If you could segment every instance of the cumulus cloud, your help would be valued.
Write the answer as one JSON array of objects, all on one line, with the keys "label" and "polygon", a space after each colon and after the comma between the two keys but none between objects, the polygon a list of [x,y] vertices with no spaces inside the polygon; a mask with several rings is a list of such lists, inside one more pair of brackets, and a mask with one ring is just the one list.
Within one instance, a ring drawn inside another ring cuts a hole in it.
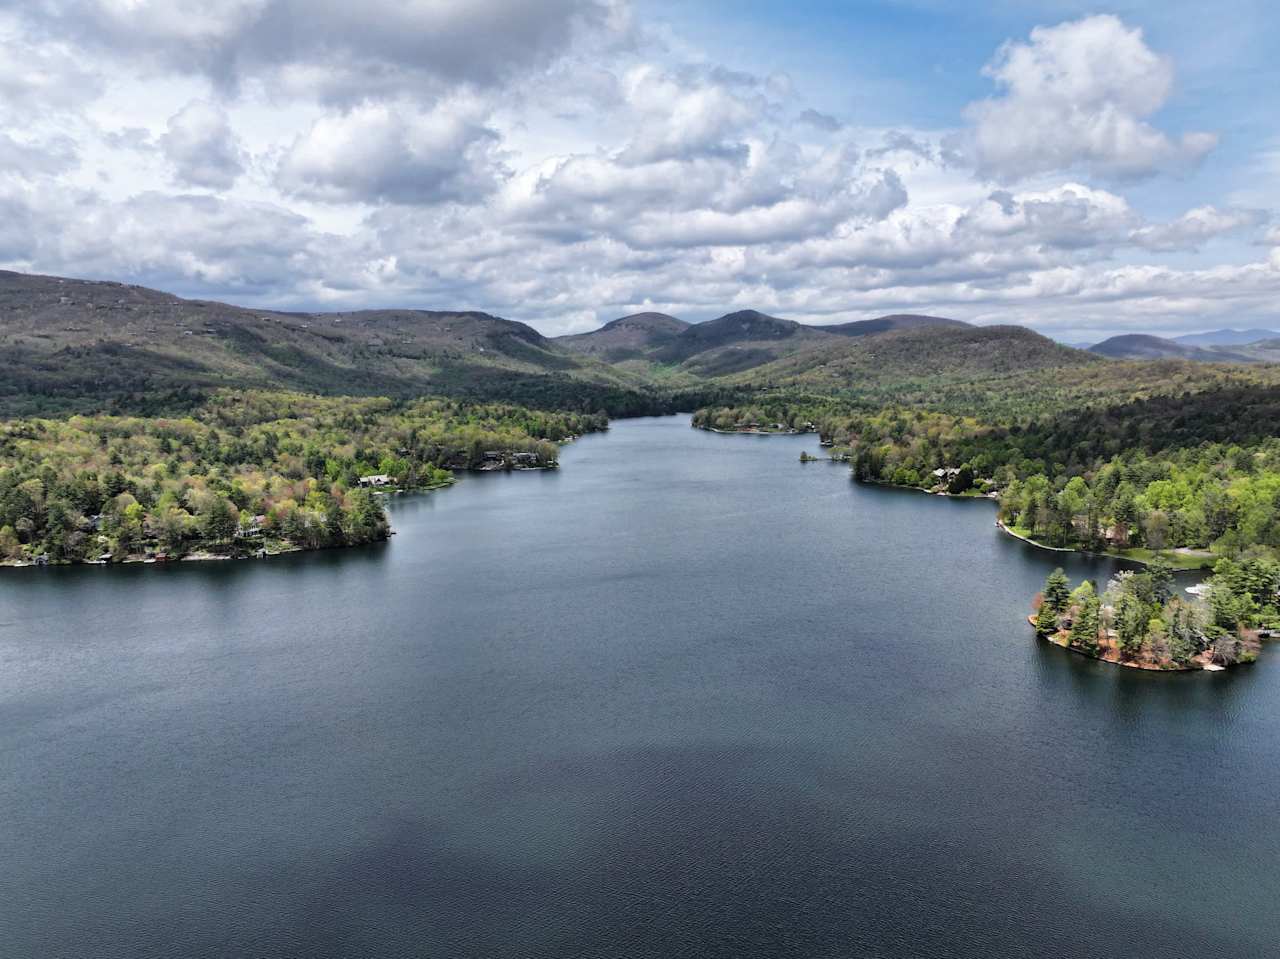
[{"label": "cumulus cloud", "polygon": [[78,156],[76,145],[70,138],[59,135],[43,140],[20,140],[0,132],[0,177],[15,177],[30,178],[56,175],[77,166]]},{"label": "cumulus cloud", "polygon": [[625,150],[613,155],[577,155],[553,159],[511,178],[491,210],[493,219],[511,229],[566,243],[604,236],[637,250],[684,250],[700,246],[712,247],[788,242],[828,233],[842,223],[880,219],[909,202],[906,187],[895,169],[862,165],[857,151],[844,144],[820,146],[795,144],[774,136],[767,140],[751,138],[732,151],[711,150],[639,163]]},{"label": "cumulus cloud", "polygon": [[219,106],[205,101],[192,101],[168,121],[166,134],[160,138],[161,149],[173,168],[178,182],[185,185],[215,189],[228,189],[245,170],[244,153],[232,129],[226,111]]},{"label": "cumulus cloud", "polygon": [[841,223],[854,218],[881,219],[907,203],[907,194],[899,177],[892,171],[882,171],[849,189],[842,197],[821,202],[801,197],[788,198],[768,205],[750,207],[732,212],[709,209],[695,209],[678,216],[659,213],[644,214],[638,220],[624,225],[620,235],[631,245],[640,248],[657,247],[726,246],[749,245],[794,241],[830,231]]},{"label": "cumulus cloud", "polygon": [[1203,206],[1191,210],[1174,220],[1166,223],[1149,225],[1134,231],[1132,238],[1134,243],[1146,249],[1160,251],[1195,250],[1211,239],[1230,234],[1256,228],[1269,220],[1266,211],[1250,209],[1236,209],[1220,210],[1212,206]]},{"label": "cumulus cloud", "polygon": [[343,102],[440,83],[466,83],[491,87],[527,68],[545,64],[565,50],[580,32],[591,30],[620,35],[628,28],[625,10],[610,0],[542,0],[537,4],[489,0],[366,0],[358,5],[342,0],[0,0],[39,28],[111,55],[138,58],[161,70],[204,74],[229,87],[270,75]]},{"label": "cumulus cloud", "polygon": [[0,116],[11,115],[17,122],[30,116],[32,111],[56,109],[75,109],[97,96],[101,90],[101,80],[94,71],[86,67],[64,42],[38,41],[24,35],[16,17],[5,13],[3,0],[0,0],[0,89]]},{"label": "cumulus cloud", "polygon": [[0,259],[19,267],[65,275],[107,278],[134,282],[186,295],[222,297],[260,305],[295,305],[301,300],[322,300],[335,295],[330,288],[368,263],[369,254],[359,243],[318,230],[307,218],[275,204],[230,200],[207,194],[171,194],[150,190],[117,202],[87,190],[67,190],[51,196],[41,191],[6,187],[0,181]]},{"label": "cumulus cloud", "polygon": [[498,149],[500,137],[484,123],[484,107],[468,99],[445,102],[429,112],[383,104],[365,104],[347,111],[324,116],[293,143],[280,164],[277,181],[285,191],[315,199],[338,202],[430,204],[447,201],[476,201],[494,190],[505,171]]},{"label": "cumulus cloud", "polygon": [[[487,309],[561,333],[646,307],[697,317],[747,305],[812,322],[902,310],[947,313],[982,321],[1031,321],[1046,329],[1148,321],[1160,312],[1202,325],[1272,309],[1280,290],[1280,232],[1266,227],[1266,195],[1192,196],[1182,217],[1154,223],[1126,198],[1124,178],[1192,163],[1207,144],[1155,128],[1153,117],[1173,100],[1173,65],[1149,48],[1138,30],[1106,16],[1041,29],[1000,49],[988,69],[999,90],[945,130],[863,129],[814,109],[785,77],[735,73],[631,23],[625,0],[370,0],[357,8],[335,0],[0,0],[0,265],[50,272],[118,278],[187,294],[293,308],[401,303]],[[1257,263],[1217,268],[1196,251],[1217,236],[1247,235],[1271,244]],[[1267,184],[1267,165],[1250,182]]]},{"label": "cumulus cloud", "polygon": [[642,163],[699,156],[743,154],[747,148],[740,137],[770,109],[767,97],[752,79],[731,75],[700,77],[682,77],[648,64],[631,70],[624,79],[625,99],[637,122],[636,132],[619,157],[625,162]]},{"label": "cumulus cloud", "polygon": [[956,222],[957,233],[973,237],[1011,238],[1040,245],[1069,249],[1112,246],[1122,240],[1139,219],[1123,198],[1107,191],[1072,183],[1048,190],[1014,194],[1008,191],[995,191],[983,202],[966,211]]},{"label": "cumulus cloud", "polygon": [[983,71],[1003,90],[999,96],[971,104],[966,113],[972,124],[972,149],[978,170],[985,176],[1014,178],[1080,167],[1108,176],[1131,177],[1198,162],[1218,142],[1212,133],[1191,132],[1174,139],[1146,121],[1167,102],[1174,82],[1172,61],[1148,48],[1140,29],[1128,27],[1114,15],[1099,15],[1050,27],[1036,27],[1027,42],[1007,42]]}]

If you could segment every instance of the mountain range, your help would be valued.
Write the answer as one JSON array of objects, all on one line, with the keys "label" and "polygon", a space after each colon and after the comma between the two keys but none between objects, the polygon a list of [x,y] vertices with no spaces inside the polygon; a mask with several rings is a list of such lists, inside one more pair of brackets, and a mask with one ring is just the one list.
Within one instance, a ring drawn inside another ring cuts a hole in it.
[{"label": "mountain range", "polygon": [[1238,330],[1234,329],[1221,329],[1206,332],[1187,334],[1170,338],[1177,342],[1193,346],[1235,346],[1251,344],[1266,340],[1280,339],[1280,331],[1259,329]]},{"label": "mountain range", "polygon": [[[1201,362],[1238,363],[1280,362],[1280,334],[1262,330],[1250,331],[1218,331],[1214,333],[1193,334],[1172,339],[1143,334],[1127,334],[1115,336],[1089,347],[1089,351],[1114,359],[1142,360],[1159,359],[1177,359]],[[1230,340],[1229,335],[1241,337],[1255,335],[1262,337],[1256,340]]]},{"label": "mountain range", "polygon": [[750,310],[741,310],[695,325],[662,313],[641,313],[617,319],[593,332],[560,337],[555,341],[574,351],[616,364],[632,362],[632,368],[639,370],[654,365],[697,377],[716,377],[742,372],[788,356],[837,343],[844,339],[925,327],[966,327],[963,322],[939,317],[901,314],[833,325],[812,326]]},{"label": "mountain range", "polygon": [[326,312],[260,310],[184,298],[134,285],[0,271],[0,413],[33,413],[108,408],[147,411],[184,407],[185,398],[223,387],[292,390],[333,394],[411,396],[432,393],[626,414],[663,411],[738,389],[789,386],[826,390],[905,387],[1058,368],[1080,368],[1112,358],[1217,360],[1238,363],[1280,358],[1280,340],[1230,347],[1202,346],[1140,335],[1113,338],[1085,352],[1058,344],[1022,326],[975,326],[943,317],[903,313],[827,326],[808,325],[753,310],[740,310],[697,324],[654,311],[624,316],[588,333],[548,338],[528,325],[481,312],[398,309]]}]

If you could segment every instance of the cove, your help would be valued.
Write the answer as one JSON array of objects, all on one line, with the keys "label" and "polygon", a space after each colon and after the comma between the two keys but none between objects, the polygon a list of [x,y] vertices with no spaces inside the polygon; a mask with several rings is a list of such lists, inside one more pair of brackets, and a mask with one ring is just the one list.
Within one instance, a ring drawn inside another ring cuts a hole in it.
[{"label": "cove", "polygon": [[797,462],[817,437],[724,435],[690,429],[688,416],[623,421],[563,448],[559,472],[468,475],[448,491],[392,499],[390,543],[255,562],[0,570],[0,937],[6,956],[883,956],[1242,957],[1268,954],[1280,939],[1280,656],[1226,673],[1158,674],[1118,669],[1036,641],[1026,623],[1026,603],[1053,566],[1104,581],[1118,566],[1111,559],[1046,553],[997,531],[991,504],[853,484],[846,466]]}]

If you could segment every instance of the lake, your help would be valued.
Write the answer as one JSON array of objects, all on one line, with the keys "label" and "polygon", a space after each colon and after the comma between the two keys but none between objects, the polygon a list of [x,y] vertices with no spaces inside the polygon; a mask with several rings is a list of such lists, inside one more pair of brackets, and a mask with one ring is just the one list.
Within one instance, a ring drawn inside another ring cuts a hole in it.
[{"label": "lake", "polygon": [[[797,462],[817,437],[724,436],[691,430],[686,416],[622,421],[565,448],[559,472],[468,475],[453,489],[391,501],[394,540],[377,546],[238,563],[0,570],[0,944],[4,956],[861,957],[1249,957],[1275,954],[1280,927],[1280,648],[1233,672],[1159,675],[1113,667],[1035,640],[1025,619],[1031,597],[1060,558],[996,531],[993,505],[853,484],[844,465]],[[1069,575],[1108,577],[1111,561],[1067,557]]]}]

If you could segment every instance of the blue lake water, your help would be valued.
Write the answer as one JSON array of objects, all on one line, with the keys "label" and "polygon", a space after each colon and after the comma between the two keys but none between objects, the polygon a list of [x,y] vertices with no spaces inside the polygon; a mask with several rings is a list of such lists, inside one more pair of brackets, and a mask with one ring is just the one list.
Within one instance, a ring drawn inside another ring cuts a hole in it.
[{"label": "blue lake water", "polygon": [[[1025,620],[1029,599],[1058,558],[999,534],[992,505],[854,485],[842,465],[797,462],[815,437],[715,436],[672,417],[623,421],[564,449],[560,472],[466,476],[454,489],[392,501],[393,541],[380,546],[238,563],[0,571],[0,951],[4,956],[879,957],[1248,957],[1276,955],[1280,932],[1280,649],[1266,650],[1259,664],[1227,673],[1156,675],[1104,665],[1035,641]],[[1111,562],[1070,556],[1068,573],[1107,578]]]}]

